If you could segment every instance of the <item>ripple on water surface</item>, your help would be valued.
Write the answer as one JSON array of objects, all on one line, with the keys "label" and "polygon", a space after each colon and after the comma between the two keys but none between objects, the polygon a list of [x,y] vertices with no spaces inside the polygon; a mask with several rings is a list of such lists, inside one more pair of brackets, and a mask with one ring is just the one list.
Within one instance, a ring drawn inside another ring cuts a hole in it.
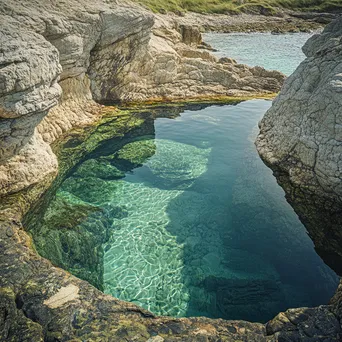
[{"label": "ripple on water surface", "polygon": [[95,214],[104,216],[110,239],[104,244],[104,280],[105,292],[121,299],[134,302],[158,314],[180,316],[204,315],[210,317],[264,321],[280,311],[292,307],[316,305],[327,302],[337,286],[337,277],[323,262],[315,252],[312,243],[270,171],[258,157],[253,142],[257,133],[257,123],[272,102],[256,99],[236,105],[214,106],[195,111],[188,110],[176,119],[159,118],[154,121],[155,136],[133,137],[118,151],[101,155],[101,151],[86,161],[64,182],[58,194],[98,206],[103,210]]},{"label": "ripple on water surface", "polygon": [[[155,312],[177,316],[186,314],[189,295],[183,280],[183,244],[177,242],[177,237],[167,230],[170,220],[167,212],[167,208],[170,202],[178,197],[186,188],[190,187],[193,181],[206,171],[210,149],[202,149],[189,145],[166,140],[154,139],[156,147],[155,154],[144,163],[144,172],[149,176],[138,183],[133,174],[122,181],[118,181],[121,185],[113,194],[112,205],[125,208],[128,216],[113,221],[114,230],[106,247],[104,277],[106,292],[126,300],[132,300]],[[134,147],[139,150],[139,141]]]}]

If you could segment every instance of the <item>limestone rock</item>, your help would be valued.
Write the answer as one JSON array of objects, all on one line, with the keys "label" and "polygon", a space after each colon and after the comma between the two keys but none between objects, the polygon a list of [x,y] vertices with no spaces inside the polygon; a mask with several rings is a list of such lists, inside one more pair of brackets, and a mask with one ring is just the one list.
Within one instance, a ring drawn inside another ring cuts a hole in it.
[{"label": "limestone rock", "polygon": [[0,16],[1,24],[0,40],[1,44],[0,69],[0,135],[1,139],[0,154],[0,162],[18,153],[23,146],[28,142],[33,135],[35,127],[47,113],[49,109],[57,104],[61,91],[57,81],[58,76],[61,71],[61,67],[59,63],[58,52],[53,46],[40,35],[22,28],[15,25],[5,16]]},{"label": "limestone rock", "polygon": [[5,163],[0,163],[0,197],[26,188],[34,184],[43,183],[53,179],[56,175],[58,165],[56,156],[53,153],[49,145],[44,142],[39,134],[36,132],[30,139],[26,145],[15,155],[7,159]]},{"label": "limestone rock", "polygon": [[89,78],[86,75],[82,74],[76,77],[68,78],[59,82],[63,92],[58,106],[51,108],[49,112],[37,126],[38,131],[42,136],[44,141],[50,144],[74,127],[77,126],[81,126],[93,123],[99,116],[101,110],[101,106],[92,100],[92,95],[89,88],[90,84]]},{"label": "limestone rock", "polygon": [[[188,28],[189,24],[155,15],[134,4],[108,0],[56,1],[22,0],[0,0],[0,37],[1,43],[0,70],[0,197],[16,193],[40,183],[42,192],[45,183],[55,177],[57,172],[57,159],[48,145],[75,126],[90,123],[97,119],[101,108],[93,101],[138,101],[155,99],[231,95],[245,95],[276,92],[284,80],[284,75],[258,67],[252,68],[227,61],[219,63],[205,51],[197,52],[195,44],[200,43],[200,32]],[[299,324],[291,326],[291,336],[278,327],[280,323],[271,323],[267,337],[265,325],[257,323],[191,318],[178,319],[158,317],[132,304],[105,295],[87,283],[56,267],[33,251],[31,239],[20,224],[21,213],[9,208],[0,218],[0,340],[72,341],[85,340],[145,341],[149,340],[190,341],[257,341],[298,340],[307,327]],[[297,309],[305,314],[312,330],[305,330],[314,339],[338,340],[340,332],[337,321],[342,317],[337,298],[333,304],[314,310]],[[339,89],[339,76],[330,81],[331,89]],[[326,47],[333,58],[337,52],[336,43]],[[322,311],[324,328],[318,327]],[[286,314],[288,320],[298,319],[296,315]],[[77,194],[77,185],[68,185]],[[75,241],[75,236],[71,236],[66,245]],[[26,196],[14,195],[12,201]],[[79,248],[80,256],[83,252],[85,245]],[[14,208],[23,209],[16,202]],[[74,219],[82,220],[82,213]]]},{"label": "limestone rock", "polygon": [[273,170],[279,184],[284,188],[287,199],[305,225],[314,242],[316,251],[339,275],[342,271],[341,265],[342,255],[341,247],[342,241],[341,221],[342,189],[342,144],[342,114],[341,110],[342,102],[342,51],[341,47],[342,29],[342,19],[340,18],[326,27],[322,34],[315,35],[306,43],[303,49],[307,57],[285,83],[279,95],[275,100],[272,106],[260,123],[260,133],[256,142],[257,148],[262,158]]},{"label": "limestone rock", "polygon": [[182,41],[186,44],[188,45],[197,47],[198,45],[202,43],[202,38],[201,33],[199,27],[188,25],[180,25],[178,30],[179,30],[182,36]]},{"label": "limestone rock", "polygon": [[342,151],[342,113],[340,109],[342,105],[342,51],[341,47],[342,29],[342,18],[328,25],[322,34],[313,36],[306,44],[303,49],[307,56],[297,69],[286,81],[279,95],[275,100],[271,108],[260,123],[260,133],[256,143],[261,157],[273,168],[288,174],[290,182],[319,196],[336,200],[341,204],[342,194],[342,163],[341,159]]},{"label": "limestone rock", "polygon": [[[1,139],[0,160],[2,173],[9,169],[10,160],[28,145],[37,127],[37,135],[41,134],[44,141],[50,144],[73,127],[93,123],[100,115],[100,106],[94,102],[135,101],[233,95],[263,94],[278,91],[284,79],[283,74],[231,63],[220,63],[207,51],[196,49],[201,42],[201,35],[198,27],[153,14],[135,4],[97,0],[90,0],[61,2],[56,5],[49,1],[25,0],[20,2],[0,0],[0,18],[1,22],[0,35],[2,53],[0,59],[0,135]],[[37,175],[42,165],[32,165],[33,161],[39,163],[37,158],[21,159],[26,175],[31,174],[30,179],[42,180],[43,175],[47,176],[47,165],[54,166],[50,173],[55,172],[56,161],[53,154],[49,162],[45,153],[45,171]],[[29,184],[28,177],[22,182],[19,177],[23,172],[17,174],[13,171],[0,177],[1,193],[19,191]],[[44,151],[49,150],[41,141],[39,145]]]}]

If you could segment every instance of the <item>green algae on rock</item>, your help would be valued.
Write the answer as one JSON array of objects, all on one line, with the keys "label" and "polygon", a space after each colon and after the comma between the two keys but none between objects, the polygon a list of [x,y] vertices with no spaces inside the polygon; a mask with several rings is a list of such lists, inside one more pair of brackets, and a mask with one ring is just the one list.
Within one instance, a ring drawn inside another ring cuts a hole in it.
[{"label": "green algae on rock", "polygon": [[[73,234],[64,229],[65,237],[58,237],[61,243],[57,250],[68,251],[63,264],[68,270],[90,281],[105,292],[121,299],[134,302],[158,314],[178,316],[205,315],[212,317],[233,317],[255,319],[275,313],[287,303],[308,303],[310,296],[304,294],[299,298],[293,296],[297,284],[282,286],[280,272],[272,259],[283,266],[282,252],[285,256],[292,247],[296,248],[296,242],[288,242],[288,248],[279,247],[280,252],[272,253],[272,246],[276,244],[271,235],[270,246],[263,246],[259,234],[261,230],[278,232],[287,231],[298,223],[293,219],[278,219],[272,214],[272,210],[280,210],[283,216],[291,215],[282,208],[282,196],[270,195],[279,207],[267,199],[265,204],[256,189],[262,190],[258,183],[262,177],[263,172],[255,173],[255,184],[250,185],[249,169],[257,170],[261,163],[246,167],[234,189],[234,203],[230,210],[230,190],[221,191],[228,186],[224,181],[231,173],[236,155],[225,155],[233,148],[227,141],[235,135],[233,122],[223,129],[230,134],[223,134],[222,127],[228,119],[221,112],[225,107],[212,107],[202,111],[205,106],[195,105],[185,116],[172,121],[175,126],[183,124],[197,132],[193,137],[188,134],[180,137],[180,141],[165,138],[164,134],[174,134],[168,124],[171,120],[161,119],[165,126],[163,133],[156,131],[156,139],[154,125],[160,128],[159,120],[153,121],[155,116],[167,117],[167,106],[160,112],[155,107],[144,112],[145,122],[124,136],[106,140],[82,159],[67,173],[57,192],[54,204],[59,197],[94,208],[87,215],[71,216],[76,224]],[[83,232],[87,251],[76,240],[73,253],[71,239],[79,232]],[[253,241],[260,243],[261,247],[248,245],[247,236],[253,236]],[[72,144],[67,143],[66,150],[79,147],[75,138]],[[173,104],[169,113],[172,118],[178,116]],[[250,120],[247,113],[238,111],[239,116],[244,115],[246,125]],[[249,101],[236,106],[246,108],[248,114]],[[214,161],[224,164],[223,169],[216,167]],[[262,255],[270,251],[272,255],[266,260]],[[301,245],[301,253],[307,251],[308,246]],[[125,177],[115,177],[118,171],[124,173]],[[207,181],[217,179],[218,186]],[[77,269],[81,264],[84,268],[83,274]],[[108,167],[110,177],[106,177],[104,172]],[[234,229],[229,228],[229,222],[233,222]],[[248,247],[245,251],[241,246],[247,243]],[[221,142],[213,145],[213,138]],[[90,259],[98,265],[89,265]],[[266,106],[268,102],[258,101]],[[221,160],[224,154],[228,160]],[[186,108],[181,106],[178,113]],[[302,265],[298,269],[303,273]]]},{"label": "green algae on rock", "polygon": [[98,249],[106,238],[105,222],[98,212],[102,209],[81,201],[76,197],[64,192],[58,192],[54,200],[49,207],[39,225],[39,229],[32,230],[36,250],[44,257],[48,258],[52,263],[69,271],[80,278],[88,281],[100,289],[102,288],[102,269],[101,264],[98,259],[100,257]]},{"label": "green algae on rock", "polygon": [[71,177],[66,179],[63,183],[61,187],[63,190],[68,192],[79,198],[83,201],[99,205],[104,203],[111,198],[112,194],[116,190],[117,186],[115,183],[95,177],[87,177],[83,178],[79,177]]},{"label": "green algae on rock", "polygon": [[115,155],[116,163],[122,164],[123,163],[127,165],[128,169],[133,169],[134,167],[141,166],[147,159],[151,157],[155,154],[156,148],[155,143],[153,138],[148,138],[140,139],[138,141],[134,141],[123,146]]},{"label": "green algae on rock", "polygon": [[[108,228],[109,224],[105,214],[100,214],[104,209],[100,207],[98,199],[110,194],[113,190],[112,183],[108,182],[108,178],[113,179],[121,178],[123,173],[107,161],[103,160],[86,159],[83,166],[82,159],[95,152],[98,147],[107,143],[110,151],[114,151],[120,147],[126,133],[141,129],[149,132],[153,129],[148,118],[151,114],[149,112],[123,111],[106,108],[105,116],[94,125],[83,128],[74,129],[66,139],[57,140],[53,145],[53,149],[58,156],[60,165],[60,171],[50,188],[29,213],[25,219],[25,224],[29,229],[32,235],[35,247],[40,254],[48,258],[56,265],[68,270],[79,277],[88,281],[100,289],[103,289],[103,243],[109,239]],[[68,173],[75,168],[74,177],[66,178]],[[45,211],[50,200],[53,203],[49,210]],[[115,143],[111,143],[114,138]]]},{"label": "green algae on rock", "polygon": [[88,159],[79,166],[74,174],[75,177],[79,177],[83,178],[88,177],[95,177],[100,178],[106,180],[115,179],[124,177],[124,172],[112,165],[107,160]]},{"label": "green algae on rock", "polygon": [[128,132],[138,127],[142,126],[150,115],[150,112],[131,110],[118,110],[114,108],[111,110],[107,108],[104,112],[105,113],[104,117],[94,124],[83,128],[77,128],[73,130],[67,135],[66,139],[57,140],[52,146],[54,151],[58,157],[60,171],[58,175],[63,174],[74,167],[81,159],[107,141],[122,137]]}]

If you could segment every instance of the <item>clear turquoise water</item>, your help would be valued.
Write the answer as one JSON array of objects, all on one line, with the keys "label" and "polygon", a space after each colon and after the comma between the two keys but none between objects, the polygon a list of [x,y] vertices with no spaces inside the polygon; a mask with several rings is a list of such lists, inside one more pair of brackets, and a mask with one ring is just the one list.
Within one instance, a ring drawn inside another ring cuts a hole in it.
[{"label": "clear turquoise water", "polygon": [[[337,278],[315,252],[312,242],[293,210],[284,198],[284,192],[277,184],[271,172],[258,157],[253,142],[257,133],[257,122],[272,103],[264,100],[253,100],[234,105],[214,106],[196,110],[187,110],[175,119],[157,118],[154,122],[155,135],[133,137],[118,151],[110,151],[111,146],[104,146],[91,161],[87,160],[64,183],[56,196],[72,197],[101,207],[111,236],[104,248],[104,276],[105,292],[121,299],[134,302],[160,315],[221,317],[228,319],[242,319],[256,321],[266,321],[280,311],[292,307],[317,305],[327,302],[336,288]],[[96,163],[105,164],[109,174],[118,169],[125,172],[124,177],[119,179],[107,179]],[[84,177],[83,188],[73,191],[72,180],[78,182],[80,177]],[[87,179],[93,190],[96,185],[96,196],[89,196]]]},{"label": "clear turquoise water", "polygon": [[[122,140],[123,146],[119,151],[112,142],[105,144],[71,173],[57,192],[56,196],[71,204],[90,204],[99,207],[95,222],[91,216],[82,225],[103,224],[110,237],[104,245],[104,280],[105,292],[121,299],[136,303],[160,315],[221,317],[227,319],[241,319],[255,321],[267,321],[277,313],[290,307],[311,306],[326,303],[335,291],[339,278],[329,269],[315,252],[313,244],[292,208],[285,200],[283,191],[277,184],[272,172],[260,160],[253,143],[257,134],[257,123],[271,104],[270,100],[253,100],[234,105],[199,107],[187,110],[176,118],[166,108],[144,133],[135,134]],[[310,35],[306,34],[273,36],[269,34],[229,35],[207,34],[205,40],[220,50],[218,54],[231,56],[244,63],[256,64],[290,73],[303,58],[299,48]]]},{"label": "clear turquoise water", "polygon": [[274,34],[268,33],[232,33],[228,34],[218,33],[205,33],[203,36],[204,41],[208,43],[214,48],[219,51],[213,53],[219,57],[230,57],[236,59],[238,63],[246,64],[252,66],[259,65],[271,70],[278,70],[287,75],[291,74],[305,57],[301,49],[307,39],[311,37],[311,33]]}]

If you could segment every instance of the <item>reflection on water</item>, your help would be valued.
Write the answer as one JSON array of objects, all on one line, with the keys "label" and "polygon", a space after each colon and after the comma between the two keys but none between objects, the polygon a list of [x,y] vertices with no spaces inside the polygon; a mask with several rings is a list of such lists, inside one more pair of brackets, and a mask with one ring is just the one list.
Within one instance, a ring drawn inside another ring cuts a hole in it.
[{"label": "reflection on water", "polygon": [[85,214],[74,218],[73,224],[80,229],[87,225],[87,232],[101,228],[107,237],[100,242],[103,249],[103,285],[105,292],[124,300],[132,301],[160,315],[218,317],[259,321],[266,321],[282,310],[292,307],[317,305],[327,302],[336,288],[338,279],[315,252],[312,242],[290,205],[285,200],[283,190],[277,184],[271,172],[258,157],[253,142],[257,133],[257,122],[272,103],[262,100],[253,100],[236,105],[214,106],[185,111],[181,116],[171,120],[163,117],[155,120],[153,128],[140,134],[128,137],[119,149],[112,142],[105,144],[80,164],[58,189],[56,197],[45,214],[45,221],[68,204],[74,214],[80,211]]}]

